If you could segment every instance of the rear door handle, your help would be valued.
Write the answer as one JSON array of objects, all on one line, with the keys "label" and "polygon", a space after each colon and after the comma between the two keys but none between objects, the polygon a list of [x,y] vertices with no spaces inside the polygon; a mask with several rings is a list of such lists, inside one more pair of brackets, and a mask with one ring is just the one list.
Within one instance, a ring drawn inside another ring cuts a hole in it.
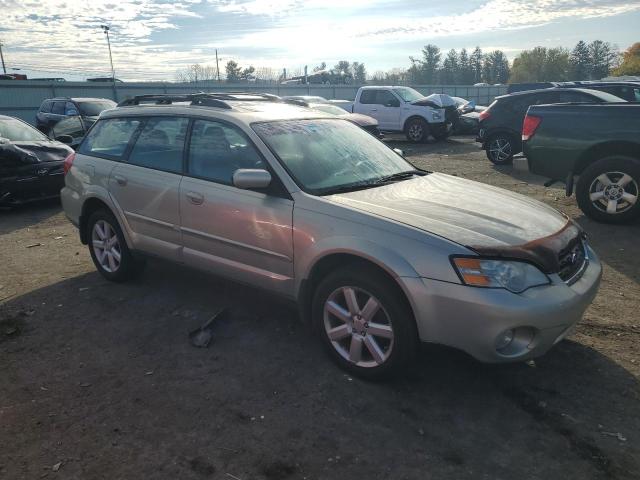
[{"label": "rear door handle", "polygon": [[114,175],[114,178],[118,184],[122,186],[126,186],[127,184],[127,180],[125,177],[118,175]]},{"label": "rear door handle", "polygon": [[186,196],[192,204],[196,205],[200,205],[203,203],[204,199],[203,195],[195,192],[190,191],[186,193]]}]

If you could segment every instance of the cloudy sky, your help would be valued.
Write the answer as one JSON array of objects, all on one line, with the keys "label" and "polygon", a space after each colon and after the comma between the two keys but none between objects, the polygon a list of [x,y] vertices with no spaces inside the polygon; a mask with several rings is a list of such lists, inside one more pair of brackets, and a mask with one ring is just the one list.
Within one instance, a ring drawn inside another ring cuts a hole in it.
[{"label": "cloudy sky", "polygon": [[232,57],[242,65],[294,70],[326,61],[330,66],[342,59],[365,62],[369,72],[409,66],[409,55],[417,56],[425,43],[434,43],[444,49],[480,46],[485,50],[503,49],[511,59],[521,50],[538,45],[572,47],[580,38],[589,41],[597,38],[615,43],[623,49],[639,39],[640,0],[209,0],[0,0],[0,38],[4,44],[5,60],[9,69],[19,68],[33,76],[65,76],[70,79],[109,73],[108,53],[104,36],[98,25],[105,23],[110,25],[116,76],[126,79],[174,80],[177,69],[193,63],[215,65],[215,47],[219,50],[221,66]]}]

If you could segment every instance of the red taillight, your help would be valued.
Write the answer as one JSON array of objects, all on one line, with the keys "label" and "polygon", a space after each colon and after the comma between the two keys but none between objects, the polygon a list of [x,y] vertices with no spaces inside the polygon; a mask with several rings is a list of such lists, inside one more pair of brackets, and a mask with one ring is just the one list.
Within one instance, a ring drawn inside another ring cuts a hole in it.
[{"label": "red taillight", "polygon": [[522,131],[522,141],[526,141],[532,138],[534,135],[542,120],[542,118],[530,115],[527,115],[524,120]]},{"label": "red taillight", "polygon": [[66,157],[64,161],[63,168],[65,176],[71,168],[73,163],[75,159],[76,154],[77,153],[73,152]]},{"label": "red taillight", "polygon": [[483,110],[479,115],[479,120],[482,121],[488,119],[491,115],[489,111],[490,110]]}]

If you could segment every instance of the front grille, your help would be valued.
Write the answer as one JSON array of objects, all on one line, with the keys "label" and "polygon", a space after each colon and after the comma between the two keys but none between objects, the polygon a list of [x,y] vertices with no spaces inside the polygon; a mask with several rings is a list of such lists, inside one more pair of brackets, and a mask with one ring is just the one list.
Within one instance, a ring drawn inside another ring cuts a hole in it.
[{"label": "front grille", "polygon": [[561,279],[567,283],[573,283],[580,277],[588,261],[586,250],[586,246],[583,240],[579,238],[575,241],[570,243],[567,248],[560,252],[559,257],[559,264],[560,268],[558,273]]}]

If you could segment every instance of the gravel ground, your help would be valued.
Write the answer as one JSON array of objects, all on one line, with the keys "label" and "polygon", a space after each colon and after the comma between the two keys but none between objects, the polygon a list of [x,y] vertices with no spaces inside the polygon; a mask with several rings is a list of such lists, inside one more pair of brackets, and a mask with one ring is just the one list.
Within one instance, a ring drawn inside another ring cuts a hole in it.
[{"label": "gravel ground", "polygon": [[[544,189],[541,179],[507,167],[493,168],[469,137],[418,146],[392,141],[418,166],[480,181],[532,196],[566,212],[585,228],[605,267],[602,288],[574,335],[533,364],[484,365],[455,350],[424,345],[416,363],[401,377],[385,383],[369,383],[347,376],[330,362],[305,325],[298,323],[294,308],[265,293],[165,263],[152,262],[140,279],[125,285],[109,284],[95,272],[88,253],[56,203],[39,204],[0,214],[0,479],[64,478],[69,479],[275,479],[477,479],[635,479],[640,478],[640,313],[640,225],[610,227],[587,220],[559,188]],[[222,307],[229,313],[214,326],[215,341],[207,350],[190,347],[187,335]]]}]

